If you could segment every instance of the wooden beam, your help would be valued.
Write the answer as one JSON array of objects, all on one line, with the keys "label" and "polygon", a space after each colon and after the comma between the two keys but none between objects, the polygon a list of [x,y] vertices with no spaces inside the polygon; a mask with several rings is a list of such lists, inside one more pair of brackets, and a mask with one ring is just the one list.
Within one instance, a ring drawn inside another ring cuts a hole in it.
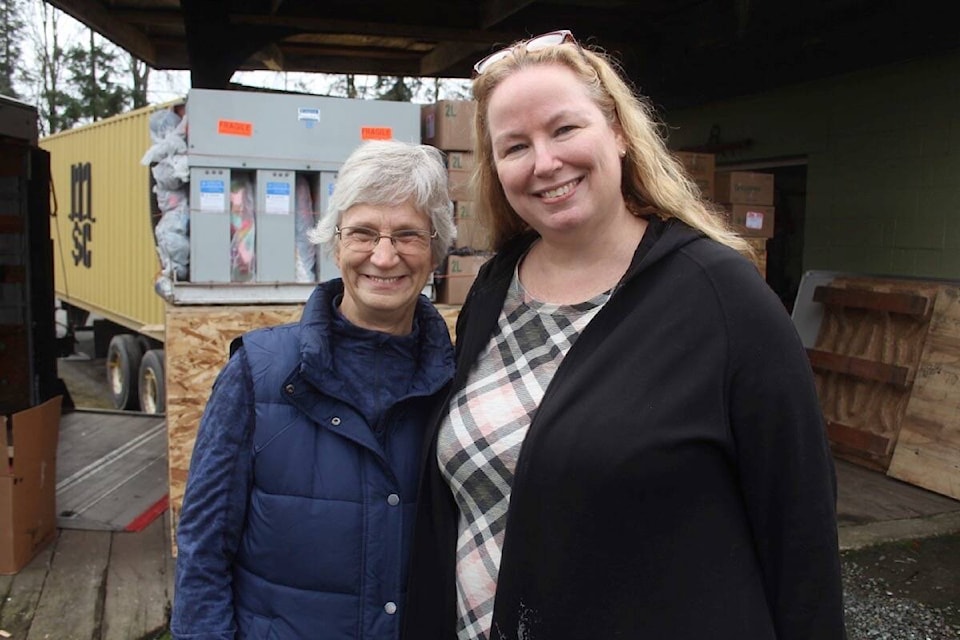
[{"label": "wooden beam", "polygon": [[486,28],[499,24],[524,8],[534,3],[534,0],[488,0],[483,4],[481,25]]},{"label": "wooden beam", "polygon": [[307,16],[271,16],[243,13],[231,13],[229,19],[232,24],[240,24],[294,29],[303,33],[353,34],[389,37],[399,37],[436,42],[448,41],[457,42],[470,42],[487,45],[494,42],[511,42],[526,35],[518,32],[495,32],[479,29],[462,29],[364,21],[338,20]]},{"label": "wooden beam", "polygon": [[141,31],[120,20],[114,18],[109,11],[104,8],[103,3],[92,0],[46,0],[49,4],[66,13],[137,57],[151,65],[156,65],[156,51],[150,39]]},{"label": "wooden beam", "polygon": [[420,64],[421,71],[420,75],[427,76],[443,75],[444,71],[467,59],[474,60],[480,57],[479,52],[487,51],[487,46],[474,43],[446,42],[438,45],[428,54],[423,57]]},{"label": "wooden beam", "polygon": [[831,442],[842,446],[847,449],[868,454],[874,457],[884,458],[889,455],[890,439],[858,428],[835,421],[827,420],[826,422],[828,437]]},{"label": "wooden beam", "polygon": [[807,354],[812,367],[819,370],[835,372],[863,379],[876,381],[906,389],[912,384],[915,373],[913,368],[890,364],[814,349],[807,349]]},{"label": "wooden beam", "polygon": [[830,306],[839,306],[925,317],[932,310],[932,299],[926,296],[903,293],[841,288],[826,286],[817,286],[814,292],[813,301]]}]

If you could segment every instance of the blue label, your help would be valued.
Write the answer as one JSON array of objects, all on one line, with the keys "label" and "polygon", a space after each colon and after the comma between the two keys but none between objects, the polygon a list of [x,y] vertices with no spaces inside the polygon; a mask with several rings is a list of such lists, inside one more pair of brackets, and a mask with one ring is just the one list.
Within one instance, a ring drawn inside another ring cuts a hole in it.
[{"label": "blue label", "polygon": [[291,193],[291,187],[290,183],[282,182],[267,182],[266,189],[266,195],[278,195],[289,196]]},{"label": "blue label", "polygon": [[201,193],[214,193],[221,194],[225,193],[225,185],[223,181],[219,180],[200,180],[200,189]]}]

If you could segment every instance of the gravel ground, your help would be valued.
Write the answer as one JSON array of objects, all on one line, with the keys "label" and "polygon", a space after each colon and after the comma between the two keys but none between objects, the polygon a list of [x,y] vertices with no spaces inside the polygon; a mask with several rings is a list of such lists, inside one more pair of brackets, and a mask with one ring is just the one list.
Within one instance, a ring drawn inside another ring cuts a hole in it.
[{"label": "gravel ground", "polygon": [[960,640],[960,532],[954,534],[927,539],[893,542],[843,554],[842,563],[848,640]]}]

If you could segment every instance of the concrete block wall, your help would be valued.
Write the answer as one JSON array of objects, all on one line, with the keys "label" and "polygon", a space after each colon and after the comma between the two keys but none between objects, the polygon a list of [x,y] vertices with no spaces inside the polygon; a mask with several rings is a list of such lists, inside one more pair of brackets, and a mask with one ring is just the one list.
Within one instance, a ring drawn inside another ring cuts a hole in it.
[{"label": "concrete block wall", "polygon": [[805,216],[803,268],[953,279],[960,278],[960,52],[951,55],[912,61],[663,115],[670,129],[670,146],[680,148],[706,144],[712,127],[719,127],[722,142],[752,139],[752,147],[726,155],[718,155],[718,168],[725,163],[760,162],[802,157],[807,161],[807,203]]}]

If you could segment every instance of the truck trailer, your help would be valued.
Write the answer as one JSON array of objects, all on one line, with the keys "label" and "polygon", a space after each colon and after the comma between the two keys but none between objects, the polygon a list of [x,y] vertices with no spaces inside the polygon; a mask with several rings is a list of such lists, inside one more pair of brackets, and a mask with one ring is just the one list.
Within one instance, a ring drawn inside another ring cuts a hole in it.
[{"label": "truck trailer", "polygon": [[[105,358],[112,402],[116,408],[163,414],[169,405],[168,391],[179,382],[170,378],[170,343],[203,334],[207,311],[227,333],[239,333],[269,322],[294,316],[317,282],[339,275],[333,261],[306,243],[303,233],[325,207],[339,167],[351,151],[364,140],[389,138],[420,142],[419,106],[407,103],[336,98],[297,94],[191,89],[185,99],[138,110],[43,138],[39,145],[50,153],[52,181],[52,233],[56,294],[70,329],[85,326],[92,316],[96,356]],[[187,336],[171,336],[171,328],[187,331]],[[196,361],[193,356],[191,367],[221,364]]]}]

